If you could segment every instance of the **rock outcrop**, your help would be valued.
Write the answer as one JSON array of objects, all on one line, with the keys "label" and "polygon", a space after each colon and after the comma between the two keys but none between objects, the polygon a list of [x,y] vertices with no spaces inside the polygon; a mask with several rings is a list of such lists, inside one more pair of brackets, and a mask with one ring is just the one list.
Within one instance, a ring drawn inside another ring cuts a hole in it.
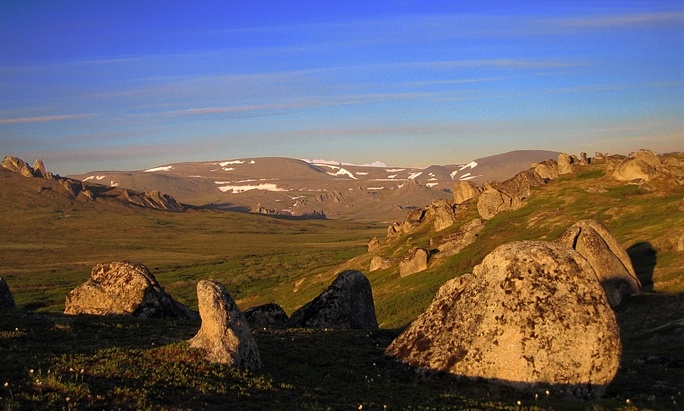
[{"label": "rock outcrop", "polygon": [[394,262],[394,260],[387,258],[386,258],[379,256],[373,256],[370,263],[369,267],[369,271],[372,272],[378,270],[386,269],[392,266]]},{"label": "rock outcrop", "polygon": [[428,267],[428,263],[430,256],[430,251],[423,248],[413,248],[404,255],[399,263],[399,268],[400,276],[404,277],[426,270]]},{"label": "rock outcrop", "polygon": [[224,364],[243,369],[256,370],[261,368],[262,364],[257,346],[250,329],[248,321],[239,309],[224,286],[218,282],[211,280],[200,280],[197,286],[198,306],[202,324],[199,331],[189,342],[190,347],[204,349],[207,353],[207,361]]},{"label": "rock outcrop", "polygon": [[440,231],[453,225],[456,219],[455,205],[444,199],[437,199],[425,208],[425,214],[423,218],[424,220],[433,219],[433,226],[435,231]]},{"label": "rock outcrop", "polygon": [[506,244],[493,251],[473,270],[473,274],[455,278],[442,287],[426,312],[410,325],[386,350],[386,354],[412,366],[466,377],[483,378],[525,389],[552,388],[554,392],[563,391],[577,397],[600,397],[617,372],[621,355],[620,335],[614,314],[591,266],[578,252],[562,245],[548,242],[527,241]]},{"label": "rock outcrop", "polygon": [[196,319],[197,315],[186,307],[172,299],[170,295],[164,291],[155,278],[143,264],[129,261],[123,261],[96,265],[92,270],[90,277],[87,281],[74,289],[67,295],[64,314],[119,315],[126,315],[144,318],[163,318]]},{"label": "rock outcrop", "polygon": [[481,217],[486,220],[501,212],[518,209],[523,205],[530,196],[532,187],[545,184],[544,180],[535,170],[531,169],[520,173],[508,180],[502,183],[490,182],[485,183],[484,190],[479,197],[477,205],[478,211]]},{"label": "rock outcrop", "polygon": [[293,313],[290,319],[289,326],[295,328],[323,328],[346,329],[377,329],[378,325],[375,313],[375,309],[370,282],[360,271],[348,270],[339,274],[332,284],[313,300]]},{"label": "rock outcrop", "polygon": [[17,308],[12,294],[5,280],[0,276],[0,310],[11,310]]},{"label": "rock outcrop", "polygon": [[445,258],[459,253],[462,249],[476,241],[480,231],[484,228],[483,220],[476,218],[465,224],[456,231],[448,235],[431,240],[430,245],[437,248],[438,252],[435,256],[435,258]]},{"label": "rock outcrop", "polygon": [[616,165],[612,173],[612,177],[619,181],[632,181],[639,180],[648,181],[652,180],[663,166],[663,164],[658,156],[649,150],[640,150],[630,154],[629,158],[625,159]]},{"label": "rock outcrop", "polygon": [[614,307],[619,306],[622,300],[628,296],[641,292],[641,285],[635,273],[628,253],[611,233],[600,222],[593,220],[582,220],[570,227],[555,241],[579,252],[591,265],[600,283],[604,289],[610,305]]},{"label": "rock outcrop", "polygon": [[270,303],[250,308],[242,312],[252,328],[286,328],[289,320],[289,318],[286,313],[280,305],[274,303]]},{"label": "rock outcrop", "polygon": [[559,177],[559,173],[558,164],[555,160],[550,159],[539,163],[532,163],[532,169],[539,174],[542,179],[546,180],[551,180],[555,179]]},{"label": "rock outcrop", "polygon": [[2,164],[3,167],[10,171],[18,173],[26,177],[34,177],[34,173],[33,170],[29,164],[23,160],[16,157],[6,156],[3,161]]},{"label": "rock outcrop", "polygon": [[574,156],[566,153],[561,153],[558,157],[557,162],[558,168],[558,172],[560,175],[572,173],[574,170],[574,166],[577,162]]},{"label": "rock outcrop", "polygon": [[467,181],[460,181],[455,183],[453,188],[454,202],[457,206],[477,197],[479,195],[479,191],[477,187],[473,182]]}]

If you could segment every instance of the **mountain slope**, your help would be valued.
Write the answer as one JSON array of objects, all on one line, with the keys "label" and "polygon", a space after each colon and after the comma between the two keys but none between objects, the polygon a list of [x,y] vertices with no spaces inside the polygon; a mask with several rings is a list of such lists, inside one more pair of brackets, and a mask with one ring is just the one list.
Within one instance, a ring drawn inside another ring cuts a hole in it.
[{"label": "mountain slope", "polygon": [[[387,167],[380,163],[372,165],[354,165],[314,160],[310,162],[288,158],[269,157],[207,162],[174,163],[139,171],[98,171],[70,177],[141,191],[157,190],[169,194],[183,203],[212,208],[295,216],[322,217],[361,221],[390,221],[402,218],[407,210],[422,207],[438,198],[452,198],[450,193],[454,183],[461,180],[482,181],[504,179],[529,167],[531,163],[557,157],[559,153],[548,151],[518,151],[476,160],[468,164],[434,165],[422,169],[407,167]],[[402,189],[407,182],[414,183],[411,190]]]}]

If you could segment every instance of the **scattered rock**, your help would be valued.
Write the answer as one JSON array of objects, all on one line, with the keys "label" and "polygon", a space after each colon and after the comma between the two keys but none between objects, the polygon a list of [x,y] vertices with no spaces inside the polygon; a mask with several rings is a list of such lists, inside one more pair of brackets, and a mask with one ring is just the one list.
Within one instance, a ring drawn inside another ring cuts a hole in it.
[{"label": "scattered rock", "polygon": [[203,349],[207,351],[207,361],[229,365],[243,369],[258,370],[262,364],[257,346],[250,329],[248,321],[239,309],[224,286],[218,282],[211,280],[200,280],[197,286],[198,306],[202,323],[199,331],[189,342],[190,347]]},{"label": "scattered rock", "polygon": [[549,387],[557,392],[561,389],[575,397],[600,397],[617,372],[621,354],[620,334],[614,315],[590,265],[579,253],[562,245],[547,242],[528,241],[505,244],[493,251],[473,270],[473,274],[455,278],[441,288],[428,310],[409,326],[386,350],[386,354],[415,367],[494,381],[532,390]]},{"label": "scattered rock", "polygon": [[500,212],[517,209],[524,205],[531,193],[531,188],[537,186],[545,184],[544,180],[535,170],[531,169],[520,173],[508,180],[502,183],[490,182],[485,183],[484,191],[480,194],[477,206],[480,216],[484,219],[489,219]]},{"label": "scattered rock", "polygon": [[434,201],[429,205],[425,209],[423,220],[428,220],[429,218],[433,218],[434,231],[440,231],[453,225],[456,219],[455,207],[456,206],[445,199],[439,199]]},{"label": "scattered rock", "polygon": [[369,271],[372,272],[378,270],[386,269],[392,266],[393,262],[394,262],[392,259],[386,258],[379,256],[374,256],[371,260],[369,268]]},{"label": "scattered rock", "polygon": [[42,159],[36,159],[32,167],[33,173],[34,176],[48,179],[52,179],[53,178],[53,174],[47,171],[47,169]]},{"label": "scattered rock", "polygon": [[16,305],[9,287],[4,279],[0,276],[0,310],[11,310],[16,308]]},{"label": "scattered rock", "polygon": [[289,320],[289,318],[283,308],[277,304],[271,303],[249,308],[243,312],[243,313],[252,328],[286,328]]},{"label": "scattered rock", "polygon": [[96,265],[92,270],[90,277],[87,281],[74,289],[67,295],[64,314],[119,315],[128,315],[143,318],[163,318],[196,319],[197,315],[186,307],[172,299],[172,297],[164,291],[155,278],[143,264],[129,261],[123,261]]},{"label": "scattered rock", "polygon": [[588,165],[590,161],[587,156],[587,153],[585,152],[581,152],[580,155],[579,164],[582,165]]},{"label": "scattered rock", "polygon": [[574,172],[574,165],[576,162],[574,157],[566,153],[560,153],[557,161],[558,167],[558,172],[560,175],[567,174]]},{"label": "scattered rock", "polygon": [[629,155],[629,158],[625,159],[616,165],[612,173],[612,177],[619,181],[633,181],[638,180],[649,181],[655,177],[657,173],[663,166],[663,164],[658,156],[651,151],[642,149]]},{"label": "scattered rock", "polygon": [[437,248],[439,252],[434,256],[437,258],[449,257],[458,253],[467,246],[475,242],[480,232],[484,227],[483,220],[476,218],[465,224],[455,232],[443,237],[431,241],[430,245]]},{"label": "scattered rock", "polygon": [[457,206],[458,205],[465,203],[465,202],[475,198],[479,195],[479,191],[477,187],[473,182],[467,181],[460,181],[455,183],[453,188],[454,202]]},{"label": "scattered rock", "polygon": [[405,277],[415,273],[423,271],[428,268],[428,262],[430,255],[430,251],[423,248],[413,248],[405,254],[399,263],[400,276]]},{"label": "scattered rock", "polygon": [[367,248],[368,246],[368,252],[373,252],[380,248],[383,245],[377,237],[373,237],[369,242]]},{"label": "scattered rock", "polygon": [[538,173],[543,180],[551,180],[555,179],[559,177],[558,167],[558,163],[554,160],[549,159],[539,163],[532,163],[532,169]]},{"label": "scattered rock", "polygon": [[308,328],[361,329],[378,329],[370,281],[359,271],[353,270],[347,270],[338,275],[331,285],[313,300],[293,313],[288,326],[296,328]]},{"label": "scattered rock", "polygon": [[605,292],[611,306],[617,307],[625,297],[641,292],[641,285],[635,273],[628,253],[608,230],[600,222],[593,220],[583,220],[576,223],[568,229],[554,241],[576,250],[589,262]]}]

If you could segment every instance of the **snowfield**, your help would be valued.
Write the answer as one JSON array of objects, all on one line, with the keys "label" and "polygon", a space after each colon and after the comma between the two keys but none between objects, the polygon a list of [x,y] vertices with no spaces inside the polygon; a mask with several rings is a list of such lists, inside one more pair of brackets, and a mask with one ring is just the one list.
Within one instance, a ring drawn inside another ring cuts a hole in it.
[{"label": "snowfield", "polygon": [[[263,183],[256,185],[229,185],[219,186],[218,189],[226,193],[230,192],[234,194],[252,190],[258,190],[280,192],[289,190],[281,188],[275,184],[271,183]],[[215,182],[218,184],[222,184],[222,182]]]},{"label": "snowfield", "polygon": [[172,167],[174,166],[161,166],[159,167],[152,168],[150,169],[144,170],[144,172],[150,172],[165,171],[169,171],[174,168]]}]

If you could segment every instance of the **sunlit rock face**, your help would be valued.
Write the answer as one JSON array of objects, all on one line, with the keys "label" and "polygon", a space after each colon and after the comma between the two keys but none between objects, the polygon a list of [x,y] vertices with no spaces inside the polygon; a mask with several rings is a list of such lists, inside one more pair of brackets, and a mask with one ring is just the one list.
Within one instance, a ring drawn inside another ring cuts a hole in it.
[{"label": "sunlit rock face", "polygon": [[600,397],[617,372],[621,354],[619,330],[612,310],[591,266],[578,252],[560,244],[527,241],[506,244],[493,251],[470,274],[450,280],[440,289],[428,310],[409,326],[386,350],[386,354],[415,367],[464,376],[482,378],[526,389],[549,388],[579,397]]},{"label": "sunlit rock face", "polygon": [[238,368],[255,370],[261,368],[262,364],[257,346],[252,334],[247,320],[223,285],[213,280],[202,280],[197,284],[198,306],[202,322],[200,330],[189,342],[190,347],[204,349],[207,353],[207,361],[233,366]]},{"label": "sunlit rock face", "polygon": [[628,158],[616,165],[612,173],[612,177],[619,181],[631,181],[638,180],[649,181],[655,177],[659,170],[663,169],[663,164],[658,156],[649,150],[640,150],[630,154]]},{"label": "sunlit rock face", "polygon": [[612,234],[600,222],[593,220],[582,220],[570,227],[555,241],[578,251],[590,264],[594,270],[600,283],[603,287],[611,307],[617,307],[627,296],[641,292],[641,285],[634,271],[629,255]]}]

